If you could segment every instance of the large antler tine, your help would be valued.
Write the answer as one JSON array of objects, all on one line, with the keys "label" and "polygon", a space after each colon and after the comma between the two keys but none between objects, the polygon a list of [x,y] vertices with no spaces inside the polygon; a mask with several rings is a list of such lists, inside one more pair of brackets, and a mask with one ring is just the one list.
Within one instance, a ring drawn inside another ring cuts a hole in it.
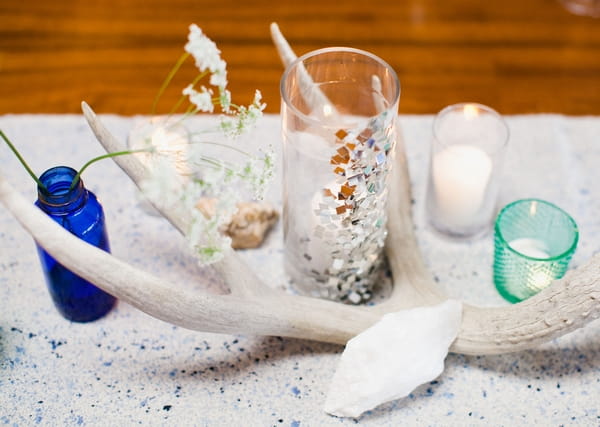
[{"label": "large antler tine", "polygon": [[[450,351],[468,354],[494,354],[524,350],[554,339],[583,326],[600,316],[600,253],[592,260],[558,280],[536,295],[518,304],[506,307],[484,308],[464,304],[461,330]],[[404,150],[399,149],[397,162],[393,171],[388,210],[389,214],[387,243],[386,248],[393,275],[394,286],[390,300],[372,308],[382,313],[419,305],[433,305],[443,301],[446,297],[433,280],[426,268],[418,248],[411,218],[410,183]]]},{"label": "large antler tine", "polygon": [[375,308],[381,312],[387,312],[420,305],[432,305],[440,303],[447,298],[442,291],[434,281],[426,267],[416,238],[412,217],[411,185],[409,174],[409,168],[401,132],[397,128],[396,160],[390,176],[391,182],[388,198],[388,222],[387,226],[388,232],[386,243],[386,252],[393,278],[393,286],[390,298]]},{"label": "large antler tine", "polygon": [[[302,63],[297,68],[298,78],[298,82],[303,89],[301,92],[307,104],[320,115],[327,111],[327,116],[322,118],[334,122],[339,114],[336,108],[328,98],[314,82],[311,76]],[[283,35],[276,23],[271,23],[271,34],[273,42],[277,50],[284,67],[287,68],[291,63],[297,59],[296,55]]]},{"label": "large antler tine", "polygon": [[[227,250],[224,259],[212,265],[225,281],[232,293],[242,295],[262,295],[275,292],[274,290],[259,280],[255,274],[239,257],[233,250]],[[86,119],[97,139],[107,152],[113,152],[127,149],[102,123],[93,110],[86,102],[82,102],[81,107]],[[147,173],[146,167],[134,156],[118,156],[113,159],[138,187]],[[175,227],[184,235],[189,228],[191,217],[180,211],[176,213],[158,206],[154,207]]]},{"label": "large antler tine", "polygon": [[[96,137],[98,141],[108,153],[127,150],[126,145],[108,131],[108,130],[98,118],[93,109],[83,100],[81,106],[82,111],[86,120]],[[138,160],[136,156],[117,156],[112,159],[130,176],[133,181],[137,186],[147,175],[147,171],[145,166]]]},{"label": "large antler tine", "polygon": [[567,273],[562,279],[556,280],[548,287],[534,296],[522,302],[508,307],[483,308],[464,305],[463,320],[460,333],[451,350],[456,352],[468,354],[491,354],[524,350],[559,337],[583,326],[600,317],[600,254],[597,254],[585,264],[576,269]]},{"label": "large antler tine", "polygon": [[221,333],[244,333],[262,335],[276,335],[309,339],[342,344],[375,322],[380,316],[360,308],[343,305],[328,301],[284,295],[242,298],[231,295],[215,295],[199,292],[191,292],[181,287],[173,286],[150,274],[146,273],[87,243],[68,232],[20,194],[0,174],[0,200],[23,226],[50,255],[78,275],[95,284],[109,293],[154,317],[185,328],[202,331]]},{"label": "large antler tine", "polygon": [[271,23],[270,27],[271,35],[272,39],[284,66],[284,68],[288,67],[297,57],[295,53],[281,32],[277,23]]}]

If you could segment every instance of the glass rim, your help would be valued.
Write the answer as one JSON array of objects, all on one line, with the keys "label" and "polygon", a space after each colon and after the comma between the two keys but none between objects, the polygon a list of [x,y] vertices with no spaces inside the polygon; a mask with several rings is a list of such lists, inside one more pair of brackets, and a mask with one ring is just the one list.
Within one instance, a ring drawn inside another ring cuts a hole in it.
[{"label": "glass rim", "polygon": [[[397,105],[400,97],[401,89],[401,85],[396,71],[384,60],[376,55],[364,50],[350,47],[338,46],[333,46],[310,51],[298,57],[286,67],[280,81],[280,94],[283,101],[297,116],[301,117],[304,121],[312,123],[321,123],[318,119],[307,115],[299,110],[290,100],[284,89],[284,85],[293,69],[306,60],[319,55],[335,52],[339,52],[352,53],[360,55],[378,63],[390,72],[392,79],[395,83],[395,90],[392,99],[391,106]],[[380,115],[383,111],[375,115],[369,116],[365,116],[364,121],[368,121]],[[331,125],[332,128],[340,126]],[[399,114],[396,110],[395,115]]]},{"label": "glass rim", "polygon": [[[519,199],[508,204],[499,212],[494,225],[494,230],[497,236],[505,247],[513,253],[528,260],[541,261],[549,262],[559,260],[574,252],[578,243],[579,235],[578,227],[575,221],[565,210],[550,202],[535,198],[527,198],[525,199]],[[511,247],[504,237],[500,226],[500,222],[504,214],[509,210],[517,205],[529,202],[537,202],[557,211],[566,218],[568,222],[572,225],[572,229],[574,233],[571,245],[565,250],[559,254],[551,257],[543,258],[539,258],[530,256],[518,251]]]},{"label": "glass rim", "polygon": [[474,106],[495,117],[502,126],[506,133],[506,134],[501,143],[494,149],[492,155],[497,153],[506,147],[510,138],[510,128],[501,114],[493,108],[483,104],[475,102],[462,102],[460,103],[452,104],[445,107],[435,115],[432,127],[433,127],[433,137],[442,147],[446,148],[451,145],[441,139],[438,134],[437,129],[437,125],[443,116],[452,110],[462,107],[464,109],[465,106],[470,105]]},{"label": "glass rim", "polygon": [[[50,191],[50,188],[44,188],[37,185],[38,198],[42,198],[45,204],[49,206],[59,207],[64,206],[69,204],[74,196],[83,189],[83,182],[80,176],[77,183],[72,189],[68,188],[66,191],[58,193]],[[69,166],[53,166],[42,173],[39,178],[41,182],[45,185],[47,180],[52,178],[57,175],[63,175],[70,178],[72,180],[68,182],[64,180],[60,182],[70,186],[73,180],[77,174],[76,170]]]}]

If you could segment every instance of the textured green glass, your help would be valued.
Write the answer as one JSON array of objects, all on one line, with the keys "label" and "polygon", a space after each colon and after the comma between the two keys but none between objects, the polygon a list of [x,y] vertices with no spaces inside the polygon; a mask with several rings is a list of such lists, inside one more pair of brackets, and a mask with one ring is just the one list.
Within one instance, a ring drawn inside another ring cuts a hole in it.
[{"label": "textured green glass", "polygon": [[524,199],[512,203],[504,207],[498,216],[495,225],[494,278],[495,285],[500,294],[511,303],[519,302],[534,295],[546,287],[554,280],[563,276],[576,249],[579,233],[575,221],[564,211],[551,203],[536,199]]}]

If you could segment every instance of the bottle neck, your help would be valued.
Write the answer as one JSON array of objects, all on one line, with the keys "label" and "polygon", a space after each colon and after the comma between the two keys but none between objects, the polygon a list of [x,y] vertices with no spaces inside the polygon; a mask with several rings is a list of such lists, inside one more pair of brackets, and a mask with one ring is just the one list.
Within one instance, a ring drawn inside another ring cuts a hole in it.
[{"label": "bottle neck", "polygon": [[85,202],[87,198],[87,192],[84,187],[81,178],[72,189],[70,188],[73,180],[78,173],[70,167],[58,166],[49,169],[40,176],[40,181],[44,184],[45,188],[38,187],[38,204],[42,209],[48,213],[53,214],[69,213],[81,207]]}]

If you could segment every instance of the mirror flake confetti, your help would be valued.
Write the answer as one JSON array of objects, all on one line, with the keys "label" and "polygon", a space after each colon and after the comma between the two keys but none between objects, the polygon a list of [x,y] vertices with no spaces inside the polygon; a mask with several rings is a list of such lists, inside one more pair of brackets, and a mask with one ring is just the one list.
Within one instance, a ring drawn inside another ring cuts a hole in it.
[{"label": "mirror flake confetti", "polygon": [[[330,163],[335,179],[334,183],[322,189],[314,210],[317,223],[312,230],[313,236],[307,238],[308,242],[313,237],[323,242],[326,247],[330,248],[331,260],[330,265],[321,270],[311,269],[309,275],[318,285],[320,297],[356,304],[369,300],[372,295],[372,287],[380,274],[384,263],[383,249],[387,233],[386,228],[387,219],[385,210],[387,197],[386,180],[393,163],[391,159],[395,142],[392,116],[385,112],[370,120],[364,129],[340,129],[335,134],[336,144],[330,159]],[[304,253],[304,258],[311,262],[314,257],[309,253]]]}]

